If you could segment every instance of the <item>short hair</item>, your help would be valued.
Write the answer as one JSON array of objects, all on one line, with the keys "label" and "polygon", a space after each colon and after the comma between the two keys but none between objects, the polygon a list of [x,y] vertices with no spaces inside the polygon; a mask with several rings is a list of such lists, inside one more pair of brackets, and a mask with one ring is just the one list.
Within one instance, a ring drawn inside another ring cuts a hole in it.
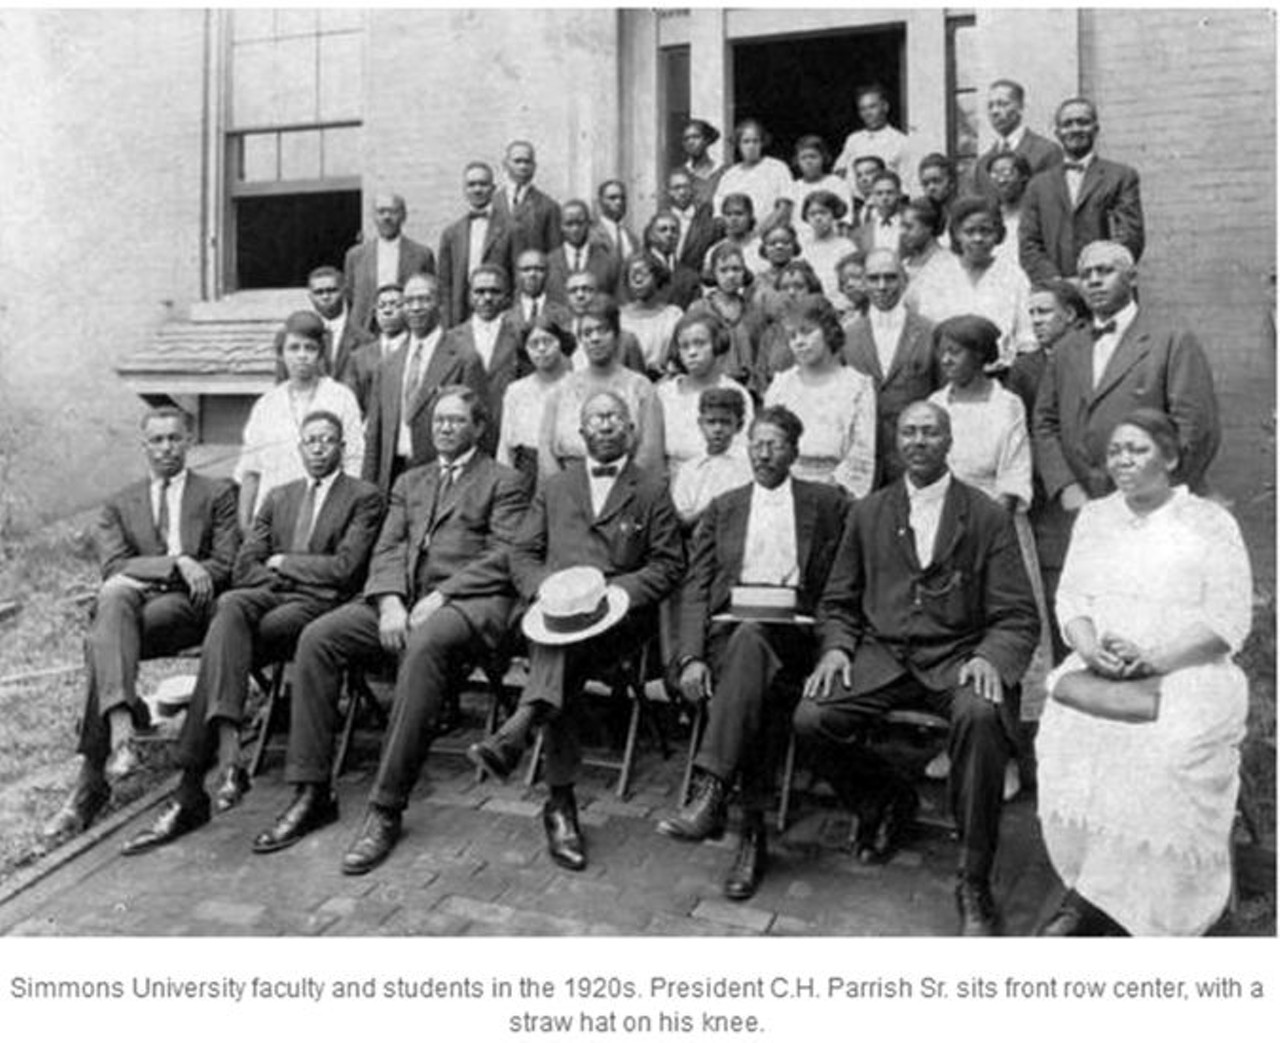
[{"label": "short hair", "polygon": [[707,267],[711,274],[713,285],[716,270],[725,258],[729,256],[737,256],[744,266],[744,286],[751,284],[754,278],[750,269],[746,264],[745,255],[740,245],[729,240],[725,239],[716,244],[709,253],[706,263]]},{"label": "short hair", "polygon": [[784,405],[768,405],[756,412],[751,424],[749,434],[754,432],[761,424],[768,424],[777,428],[783,432],[793,449],[798,449],[805,425],[796,414]]},{"label": "short hair", "polygon": [[1089,243],[1081,249],[1077,259],[1077,271],[1081,268],[1084,255],[1091,251],[1100,252],[1124,271],[1133,271],[1136,267],[1136,261],[1131,251],[1121,243],[1111,240],[1100,239]]},{"label": "short hair", "polygon": [[468,172],[474,169],[483,169],[488,175],[490,180],[494,180],[496,175],[493,166],[484,160],[472,160],[465,165],[463,169],[464,179]]},{"label": "short hair", "polygon": [[751,197],[747,193],[737,192],[725,194],[720,204],[721,216],[723,216],[727,208],[732,204],[737,207],[743,208],[752,222],[752,228],[755,223],[754,204]]},{"label": "short hair", "polygon": [[702,326],[708,330],[712,341],[713,354],[718,357],[726,354],[731,346],[730,332],[724,322],[713,311],[701,309],[684,313],[674,328],[671,339],[671,359],[683,373],[684,367],[679,358],[679,338],[684,331],[695,326]]},{"label": "short hair", "polygon": [[769,237],[780,232],[785,233],[790,238],[792,249],[792,257],[798,257],[802,251],[798,233],[793,225],[789,223],[776,225],[762,236],[759,247],[760,257],[766,257],[766,245]]},{"label": "short hair", "polygon": [[682,134],[691,127],[697,128],[709,145],[715,144],[721,137],[720,131],[706,120],[699,118],[691,118],[686,121],[682,130]]},{"label": "short hair", "polygon": [[905,274],[901,258],[898,252],[892,248],[884,247],[877,247],[868,251],[862,259],[864,267],[869,264],[870,260],[876,256],[888,256],[894,263],[900,274]]},{"label": "short hair", "polygon": [[577,341],[571,330],[565,328],[557,318],[545,308],[521,327],[520,334],[519,354],[528,363],[527,342],[535,331],[541,331],[549,333],[558,341],[561,352],[565,357],[572,355],[577,346]]},{"label": "short hair", "polygon": [[926,169],[937,168],[944,170],[953,181],[956,179],[956,166],[950,158],[942,153],[934,152],[927,155],[919,161],[917,168],[918,173],[922,174]]},{"label": "short hair", "polygon": [[988,167],[988,173],[998,161],[1007,160],[1012,162],[1016,170],[1022,177],[1024,181],[1029,180],[1032,175],[1032,168],[1029,160],[1022,153],[1005,151],[993,157]]},{"label": "short hair", "polygon": [[933,329],[932,342],[935,354],[940,352],[943,339],[951,340],[965,350],[975,354],[983,365],[995,362],[999,356],[999,343],[1002,331],[986,317],[970,314],[951,317],[937,324]]},{"label": "short hair", "polygon": [[853,249],[838,260],[835,266],[835,271],[838,279],[846,268],[853,266],[865,269],[866,258],[864,254],[859,251],[855,245]]},{"label": "short hair", "polygon": [[598,199],[602,197],[606,189],[612,185],[616,185],[623,189],[624,195],[626,191],[626,184],[621,178],[610,178],[600,183],[597,188],[596,194]]},{"label": "short hair", "polygon": [[514,263],[514,267],[518,271],[523,260],[530,255],[537,255],[542,261],[545,267],[548,262],[548,256],[546,252],[540,248],[531,246],[523,249],[515,256]]},{"label": "short hair", "polygon": [[680,177],[688,181],[693,184],[693,176],[686,167],[680,166],[671,169],[666,176],[668,186],[673,178]]},{"label": "short hair", "polygon": [[306,281],[308,288],[314,280],[321,278],[335,278],[341,287],[345,282],[345,277],[343,272],[339,269],[331,265],[322,265],[311,270],[308,274]]},{"label": "short hair", "polygon": [[999,88],[1007,89],[1013,96],[1020,107],[1025,104],[1025,91],[1023,87],[1019,82],[1006,78],[1000,78],[993,81],[989,86],[988,90],[992,91]]},{"label": "short hair", "polygon": [[820,206],[828,210],[837,221],[842,218],[848,213],[848,206],[841,198],[831,191],[821,189],[808,193],[804,198],[801,209],[801,219],[806,220],[812,206]]},{"label": "short hair", "polygon": [[872,189],[877,184],[883,181],[890,181],[895,187],[895,188],[900,195],[902,191],[902,181],[897,172],[890,170],[886,168],[877,173],[872,183]]},{"label": "short hair", "polygon": [[510,280],[505,267],[492,262],[486,262],[479,265],[472,270],[468,280],[470,286],[474,285],[475,277],[479,275],[487,275],[497,277],[504,292],[508,292],[510,288]]},{"label": "short hair", "polygon": [[561,206],[561,213],[562,219],[566,211],[572,208],[581,209],[586,217],[590,220],[590,205],[584,200],[578,198],[574,198],[564,202]]},{"label": "short hair", "polygon": [[447,398],[456,397],[466,405],[469,409],[473,423],[479,425],[488,424],[488,412],[484,396],[465,384],[455,383],[442,386],[437,390],[432,408],[433,416],[440,403]]},{"label": "short hair", "polygon": [[[439,293],[439,279],[435,274],[421,271],[410,274],[405,280],[404,287],[405,289],[410,283],[419,282],[425,282]],[[401,292],[406,292],[403,288]]]},{"label": "short hair", "polygon": [[[782,268],[778,276],[778,283],[781,284],[782,279],[793,273],[799,274],[805,280],[806,293],[814,294],[821,293],[823,289],[821,281],[808,260],[800,258],[795,258]],[[840,264],[844,263],[843,258]]]},{"label": "short hair", "polygon": [[1006,229],[1000,204],[994,199],[984,196],[971,196],[958,199],[950,208],[951,250],[958,255],[962,253],[958,232],[964,222],[973,216],[983,214],[991,218],[995,226],[997,243],[1003,242],[1006,234]]},{"label": "short hair", "polygon": [[1055,110],[1054,122],[1055,126],[1060,120],[1063,112],[1068,106],[1075,105],[1083,105],[1088,108],[1094,121],[1098,122],[1098,114],[1096,105],[1089,99],[1081,96],[1074,96],[1066,99],[1059,104]]},{"label": "short hair", "polygon": [[609,398],[618,406],[627,422],[632,424],[633,420],[632,411],[626,399],[619,392],[609,389],[602,389],[589,394],[583,401],[579,411],[579,419],[580,423],[590,405],[599,398]]},{"label": "short hair", "polygon": [[276,333],[274,340],[274,351],[277,356],[281,356],[287,336],[291,334],[302,337],[318,346],[322,355],[326,353],[328,341],[328,330],[320,316],[309,310],[293,312]]},{"label": "short hair", "polygon": [[820,155],[823,172],[829,170],[833,157],[827,144],[821,136],[816,134],[806,134],[799,138],[795,145],[794,154],[797,160],[801,151],[815,151]]},{"label": "short hair", "polygon": [[402,284],[398,282],[387,282],[378,286],[375,293],[375,302],[384,292],[394,291],[403,295],[404,289]]},{"label": "short hair", "polygon": [[902,213],[910,211],[915,213],[929,230],[934,239],[940,236],[946,225],[946,215],[940,206],[932,199],[924,195],[907,200],[902,207]]},{"label": "short hair", "polygon": [[698,401],[698,411],[700,415],[716,409],[721,409],[732,413],[738,422],[745,420],[746,403],[744,396],[738,389],[730,387],[716,387],[706,389],[700,393]]},{"label": "short hair", "polygon": [[733,133],[733,141],[735,148],[739,147],[741,138],[747,129],[754,127],[760,137],[762,149],[767,149],[772,143],[772,136],[760,121],[752,116],[738,122],[735,126]]},{"label": "short hair", "polygon": [[612,331],[616,337],[621,334],[620,312],[617,304],[610,295],[598,292],[592,299],[584,310],[582,318],[593,318],[604,322]]},{"label": "short hair", "polygon": [[1139,407],[1130,411],[1115,426],[1108,435],[1108,443],[1119,427],[1126,425],[1134,426],[1144,431],[1152,438],[1164,459],[1175,464],[1180,462],[1182,453],[1177,430],[1171,418],[1163,411],[1150,407]]},{"label": "short hair", "polygon": [[790,326],[805,323],[810,323],[818,327],[823,334],[828,349],[833,355],[841,352],[845,342],[845,336],[839,316],[833,304],[824,294],[809,294],[787,306],[785,317],[786,325]]},{"label": "short hair", "polygon": [[899,413],[897,422],[895,424],[895,434],[900,427],[903,419],[911,411],[918,408],[924,408],[931,412],[938,421],[945,434],[950,438],[952,433],[952,428],[950,415],[945,407],[938,403],[925,398],[910,401]]},{"label": "short hair", "polygon": [[1073,313],[1076,321],[1084,320],[1091,314],[1084,296],[1075,284],[1065,279],[1054,279],[1045,283],[1034,285],[1030,291],[1032,295],[1043,292],[1051,294],[1059,306]]},{"label": "short hair", "polygon": [[866,155],[856,156],[853,161],[852,165],[855,170],[860,165],[870,163],[874,165],[878,171],[883,171],[887,170],[887,165],[882,156],[871,154]]},{"label": "short hair", "polygon": [[335,429],[340,440],[345,437],[344,426],[340,417],[331,410],[317,409],[309,412],[305,415],[299,427],[299,433],[312,423],[325,422]]},{"label": "short hair", "polygon": [[525,139],[516,139],[509,142],[505,150],[505,155],[509,156],[514,149],[519,148],[527,148],[536,158],[536,149],[532,142]]},{"label": "short hair", "polygon": [[877,82],[861,85],[855,88],[854,96],[855,106],[859,104],[864,97],[874,94],[887,104],[889,103],[889,99],[887,90],[883,85]]},{"label": "short hair", "polygon": [[659,208],[652,216],[644,227],[642,234],[642,241],[645,247],[653,245],[652,238],[652,232],[657,222],[661,219],[665,218],[675,221],[678,229],[680,224],[679,218],[672,210],[665,208]]},{"label": "short hair", "polygon": [[652,275],[656,288],[661,289],[670,281],[670,271],[647,249],[630,254],[624,261],[622,268],[624,283],[629,287],[629,281],[631,272],[638,267],[644,266]]},{"label": "short hair", "polygon": [[154,420],[169,419],[175,419],[179,421],[188,435],[194,432],[194,417],[188,412],[175,404],[166,404],[150,408],[140,417],[139,429],[145,432],[147,425]]}]

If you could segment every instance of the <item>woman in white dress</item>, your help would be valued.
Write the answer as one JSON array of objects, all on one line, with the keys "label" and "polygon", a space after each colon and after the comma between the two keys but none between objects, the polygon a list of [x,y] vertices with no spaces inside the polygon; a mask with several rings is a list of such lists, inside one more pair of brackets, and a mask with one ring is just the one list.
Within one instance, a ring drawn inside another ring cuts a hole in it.
[{"label": "woman in white dress", "polygon": [[722,172],[716,189],[714,210],[720,211],[723,200],[731,194],[742,193],[750,197],[762,234],[778,224],[787,223],[791,215],[792,178],[788,166],[780,160],[763,155],[772,140],[764,127],[753,118],[737,124],[733,138],[740,160]]},{"label": "woman in white dress", "polygon": [[1226,906],[1231,884],[1230,837],[1239,785],[1239,745],[1244,736],[1248,701],[1247,678],[1231,660],[1250,630],[1252,597],[1250,567],[1238,527],[1227,510],[1170,483],[1179,458],[1177,433],[1167,415],[1142,408],[1116,427],[1107,446],[1107,469],[1118,490],[1080,509],[1057,593],[1057,615],[1073,652],[1047,679],[1051,694],[1038,737],[1040,820],[1050,859],[1069,891],[1059,911],[1041,928],[1040,934],[1198,935],[1211,928]]},{"label": "woman in white dress", "polygon": [[765,406],[784,405],[799,417],[804,427],[792,475],[801,479],[840,484],[855,498],[861,499],[870,493],[875,471],[876,414],[874,385],[871,378],[843,364],[844,333],[834,306],[822,295],[809,295],[789,310],[786,320],[795,365],[775,375],[764,395]]},{"label": "woman in white dress", "polygon": [[659,292],[668,282],[669,274],[654,255],[647,250],[630,255],[624,262],[622,276],[628,300],[620,308],[621,330],[635,337],[643,354],[647,375],[656,380],[664,373],[675,328],[684,311],[679,307],[666,302]]},{"label": "woman in white dress", "polygon": [[[831,172],[832,156],[823,138],[818,135],[809,134],[798,139],[795,148],[794,164],[799,174],[792,184],[792,219],[802,214],[804,200],[812,192],[821,190],[831,192],[843,202],[845,215],[852,214],[854,204],[849,182]],[[801,240],[807,239],[810,233],[804,224],[802,215],[798,229]],[[841,233],[847,232],[847,225],[842,225]]]},{"label": "woman in white dress", "polygon": [[531,488],[536,482],[538,471],[538,447],[545,405],[552,391],[571,370],[570,358],[576,347],[576,337],[544,310],[523,330],[522,351],[534,371],[508,385],[504,395],[496,457],[499,463],[513,467],[525,475]]},{"label": "woman in white dress", "polygon": [[302,423],[312,411],[330,411],[341,419],[344,432],[343,471],[354,477],[360,477],[364,454],[364,421],[354,394],[348,387],[321,373],[326,332],[323,322],[315,312],[301,310],[290,315],[275,338],[275,352],[288,377],[260,397],[253,406],[243,432],[241,454],[233,474],[240,487],[238,518],[243,531],[249,531],[257,506],[272,488],[307,476],[298,448]]}]

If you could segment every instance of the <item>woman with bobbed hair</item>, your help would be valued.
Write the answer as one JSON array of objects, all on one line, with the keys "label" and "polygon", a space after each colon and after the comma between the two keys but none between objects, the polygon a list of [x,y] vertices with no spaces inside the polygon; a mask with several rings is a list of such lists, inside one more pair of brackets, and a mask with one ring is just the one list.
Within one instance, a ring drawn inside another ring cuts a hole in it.
[{"label": "woman with bobbed hair", "polygon": [[715,196],[715,209],[719,212],[723,200],[732,193],[743,193],[751,198],[761,235],[777,224],[788,223],[792,209],[792,181],[789,169],[783,161],[764,155],[772,139],[759,120],[745,119],[734,130],[734,142],[740,160],[722,172]]},{"label": "woman with bobbed hair", "polygon": [[1179,460],[1178,433],[1165,413],[1138,408],[1114,428],[1106,448],[1106,466],[1117,491],[1084,505],[1075,523],[1057,595],[1057,614],[1072,654],[1046,679],[1051,695],[1037,738],[1039,773],[1038,809],[1048,856],[1068,890],[1062,906],[1039,932],[1046,935],[1198,935],[1215,924],[1227,904],[1231,886],[1230,842],[1239,785],[1239,745],[1244,736],[1248,699],[1247,678],[1232,660],[1250,630],[1252,599],[1250,567],[1238,526],[1228,510],[1172,483]]},{"label": "woman with bobbed hair", "polygon": [[757,356],[757,383],[760,388],[767,387],[775,374],[794,365],[795,361],[789,345],[789,335],[785,321],[788,308],[807,295],[824,293],[822,284],[808,261],[798,257],[786,265],[778,279],[778,289],[771,298],[771,304],[765,311],[765,325],[761,335]]},{"label": "woman with bobbed hair", "polygon": [[523,371],[532,369],[527,375],[509,384],[503,396],[500,429],[496,453],[497,462],[515,468],[525,475],[531,488],[537,479],[538,447],[545,405],[552,391],[572,369],[571,358],[577,346],[576,337],[551,314],[544,310],[522,328],[518,367]]},{"label": "woman with bobbed hair", "polygon": [[657,379],[663,374],[670,349],[672,334],[683,312],[680,307],[667,302],[661,291],[666,287],[670,279],[670,273],[648,249],[628,256],[623,264],[622,279],[627,298],[620,310],[621,330],[635,336],[644,356],[646,370],[651,379]]},{"label": "woman with bobbed hair", "polygon": [[840,484],[855,498],[865,497],[871,490],[875,472],[876,413],[874,385],[869,377],[843,364],[844,333],[836,309],[824,295],[807,295],[789,307],[784,320],[796,365],[777,374],[764,392],[764,406],[783,405],[796,414],[805,426],[792,474],[801,479]]},{"label": "woman with bobbed hair", "polygon": [[966,197],[952,205],[950,222],[952,258],[944,258],[912,279],[905,298],[908,305],[935,324],[956,315],[980,315],[992,321],[1001,331],[1000,350],[996,369],[1007,369],[1019,353],[1034,350],[1036,342],[1030,319],[1029,306],[1030,284],[1022,269],[994,252],[1006,234],[999,203],[985,197]]},{"label": "woman with bobbed hair", "polygon": [[353,391],[322,372],[326,331],[322,319],[311,310],[292,313],[275,336],[274,346],[278,364],[283,366],[287,377],[255,401],[243,432],[241,453],[233,474],[240,487],[238,518],[243,531],[249,531],[257,506],[272,488],[307,477],[298,449],[302,420],[314,411],[329,411],[341,419],[344,433],[343,471],[354,477],[360,477],[364,454],[364,421]]}]

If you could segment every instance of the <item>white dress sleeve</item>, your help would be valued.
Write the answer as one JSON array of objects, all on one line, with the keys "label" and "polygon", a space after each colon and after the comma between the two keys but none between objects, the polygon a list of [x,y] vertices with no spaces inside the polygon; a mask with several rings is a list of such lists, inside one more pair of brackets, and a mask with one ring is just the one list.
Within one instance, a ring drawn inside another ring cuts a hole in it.
[{"label": "white dress sleeve", "polygon": [[1018,395],[996,388],[1003,392],[1004,412],[1003,432],[999,443],[996,467],[996,494],[1016,497],[1021,511],[1029,507],[1032,495],[1032,455],[1026,420],[1024,405]]},{"label": "white dress sleeve", "polygon": [[847,489],[855,498],[862,499],[871,492],[875,471],[876,433],[876,412],[874,387],[870,378],[849,368],[846,372],[856,379],[851,382],[852,392],[844,440],[844,453],[833,474],[834,481]]}]

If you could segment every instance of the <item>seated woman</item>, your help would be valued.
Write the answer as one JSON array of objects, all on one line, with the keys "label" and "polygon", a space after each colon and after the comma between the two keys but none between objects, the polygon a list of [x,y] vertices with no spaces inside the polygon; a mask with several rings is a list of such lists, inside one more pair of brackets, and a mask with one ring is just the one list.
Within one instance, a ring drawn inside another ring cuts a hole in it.
[{"label": "seated woman", "polygon": [[[703,311],[686,314],[677,325],[674,338],[673,368],[677,371],[657,385],[664,423],[664,438],[669,479],[673,484],[682,465],[704,454],[705,440],[699,425],[699,403],[702,392],[715,388],[726,388],[740,393],[745,401],[744,414],[745,425],[749,425],[753,415],[749,396],[741,384],[722,372],[722,363],[730,348],[731,340],[729,330],[714,314]],[[746,437],[740,430],[732,444],[745,455]]]},{"label": "seated woman", "polygon": [[762,308],[757,305],[749,291],[753,281],[741,251],[733,243],[723,242],[712,250],[709,260],[715,284],[689,310],[689,315],[712,315],[724,326],[728,337],[728,345],[720,363],[721,372],[758,396],[761,390],[755,383],[758,348],[765,320]]},{"label": "seated woman", "polygon": [[874,385],[871,378],[843,364],[844,333],[833,305],[823,295],[810,295],[789,310],[786,321],[796,365],[776,375],[764,393],[765,406],[784,405],[803,422],[798,458],[791,471],[799,479],[839,484],[859,500],[870,493],[875,473],[876,414]]},{"label": "seated woman", "polygon": [[301,311],[291,314],[275,338],[275,354],[288,377],[260,397],[253,405],[243,433],[241,454],[233,475],[240,487],[238,518],[243,532],[249,530],[257,507],[271,489],[307,476],[298,448],[302,420],[313,411],[330,411],[339,417],[346,433],[342,469],[353,477],[360,477],[364,454],[364,422],[355,396],[349,388],[321,372],[326,332],[322,319],[312,311]]},{"label": "seated woman", "polygon": [[650,251],[634,253],[624,261],[622,277],[627,301],[620,309],[621,330],[635,336],[644,357],[646,371],[651,379],[658,379],[663,373],[670,349],[672,334],[683,312],[677,305],[667,303],[662,291],[670,280],[669,272]]},{"label": "seated woman", "polygon": [[576,338],[545,310],[522,330],[520,368],[532,367],[532,372],[508,385],[503,397],[500,430],[496,453],[497,462],[515,468],[527,477],[530,489],[536,483],[539,439],[545,405],[552,391],[571,370],[570,359],[576,347]]},{"label": "seated woman", "polygon": [[586,448],[581,429],[581,410],[587,400],[600,392],[609,391],[621,396],[627,402],[635,428],[636,446],[633,456],[637,465],[660,475],[664,466],[663,423],[660,403],[653,385],[646,377],[624,366],[620,358],[619,338],[621,332],[619,310],[610,298],[600,293],[586,309],[581,321],[579,345],[587,360],[586,368],[569,373],[550,391],[544,404],[538,454],[539,477],[546,478],[562,470],[567,463],[586,458]]},{"label": "seated woman", "polygon": [[1214,924],[1227,904],[1231,883],[1230,837],[1239,785],[1239,745],[1244,736],[1248,696],[1246,677],[1231,659],[1250,629],[1252,593],[1249,563],[1236,522],[1225,509],[1170,483],[1180,455],[1175,427],[1164,413],[1140,408],[1113,430],[1107,448],[1107,469],[1118,491],[1080,509],[1057,594],[1057,612],[1072,653],[1047,679],[1051,695],[1038,735],[1040,821],[1050,859],[1069,891],[1063,904],[1040,934],[1198,935]]}]

